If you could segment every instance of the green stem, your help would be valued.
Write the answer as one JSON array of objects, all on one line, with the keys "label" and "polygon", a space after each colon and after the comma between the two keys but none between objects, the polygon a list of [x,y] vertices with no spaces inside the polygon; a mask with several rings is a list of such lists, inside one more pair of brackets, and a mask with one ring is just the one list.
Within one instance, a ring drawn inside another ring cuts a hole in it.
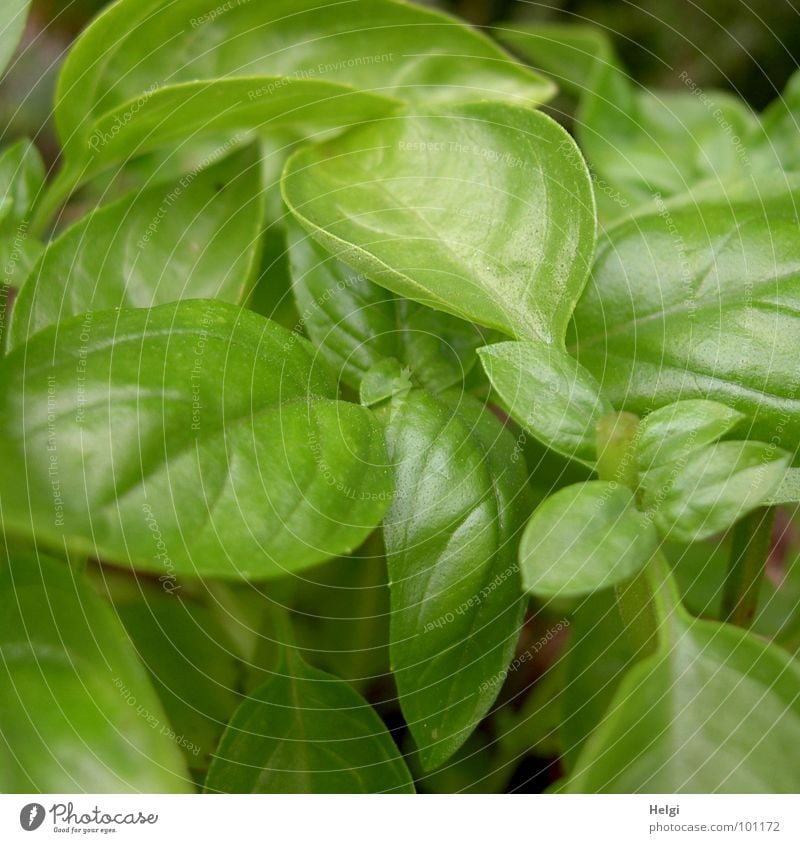
[{"label": "green stem", "polygon": [[652,561],[632,579],[615,587],[617,607],[621,617],[630,643],[637,658],[643,658],[654,653],[658,649],[660,621],[654,600],[654,593],[651,581],[651,574],[649,570]]},{"label": "green stem", "polygon": [[734,527],[731,554],[723,592],[721,618],[746,629],[750,626],[756,614],[760,589],[770,548],[770,542],[775,515],[775,507],[760,508],[743,519]]},{"label": "green stem", "polygon": [[56,176],[54,180],[49,184],[35,205],[31,220],[29,232],[32,237],[41,239],[47,230],[53,218],[77,187],[80,182],[80,174],[76,174],[74,170],[63,168]]}]

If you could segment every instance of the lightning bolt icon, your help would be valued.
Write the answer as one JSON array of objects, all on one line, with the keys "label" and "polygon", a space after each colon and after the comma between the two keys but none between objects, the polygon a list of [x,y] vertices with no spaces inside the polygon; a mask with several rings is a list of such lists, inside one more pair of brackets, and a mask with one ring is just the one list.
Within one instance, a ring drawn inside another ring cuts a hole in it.
[{"label": "lightning bolt icon", "polygon": [[29,828],[31,827],[38,814],[38,805],[33,805],[30,810],[29,815],[29,820],[28,824]]}]

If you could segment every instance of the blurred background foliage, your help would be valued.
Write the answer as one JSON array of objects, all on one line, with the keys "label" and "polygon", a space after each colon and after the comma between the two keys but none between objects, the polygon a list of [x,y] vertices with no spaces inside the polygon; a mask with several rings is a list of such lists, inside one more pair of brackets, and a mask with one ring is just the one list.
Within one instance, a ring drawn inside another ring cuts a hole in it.
[{"label": "blurred background foliage", "polygon": [[[800,63],[800,3],[794,0],[646,0],[637,3],[626,0],[551,0],[545,3],[522,0],[427,0],[426,5],[444,8],[479,26],[490,27],[505,22],[591,23],[607,31],[633,78],[644,86],[681,89],[680,74],[683,70],[702,87],[727,89],[737,93],[759,110],[773,98]],[[34,0],[33,11],[19,56],[0,85],[0,122],[4,129],[0,142],[5,143],[22,136],[35,137],[40,148],[51,162],[57,150],[49,119],[56,72],[70,41],[107,0]]]}]

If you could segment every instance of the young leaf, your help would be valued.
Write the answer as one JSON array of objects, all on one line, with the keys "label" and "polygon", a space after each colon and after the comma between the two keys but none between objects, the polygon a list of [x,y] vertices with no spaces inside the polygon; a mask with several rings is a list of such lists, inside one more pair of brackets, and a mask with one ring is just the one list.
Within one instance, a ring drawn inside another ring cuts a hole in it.
[{"label": "young leaf", "polygon": [[205,169],[181,176],[175,183],[160,183],[93,211],[49,244],[15,302],[8,346],[18,346],[39,330],[76,314],[119,307],[149,307],[188,298],[214,298],[239,304],[247,295],[254,276],[263,221],[257,149],[253,145]]},{"label": "young leaf", "polygon": [[499,692],[520,631],[524,602],[521,598],[516,553],[518,535],[527,512],[526,474],[511,436],[490,412],[473,399],[453,392],[435,397],[419,389],[392,400],[387,425],[388,450],[396,472],[396,493],[384,520],[391,600],[391,659],[402,708],[426,770],[441,765],[461,746],[490,707]]},{"label": "young leaf", "polygon": [[401,395],[411,389],[412,385],[409,371],[403,368],[397,360],[390,358],[379,362],[366,373],[360,385],[360,403],[365,406],[372,406],[380,403],[397,395]]},{"label": "young leaf", "polygon": [[385,726],[372,708],[344,681],[307,664],[293,651],[281,659],[272,677],[239,706],[222,738],[206,780],[206,791],[230,793],[361,793],[414,792],[413,783],[404,761]]},{"label": "young leaf", "polygon": [[193,789],[181,755],[169,735],[171,727],[124,631],[111,609],[85,585],[75,580],[69,565],[44,557],[21,555],[0,562],[0,703],[0,789],[7,793],[86,792],[90,793],[151,792],[186,792]]},{"label": "young leaf", "polygon": [[384,359],[394,358],[409,368],[420,385],[437,392],[462,382],[475,362],[475,349],[486,341],[482,330],[470,323],[438,312],[412,301],[394,295],[332,256],[301,229],[297,223],[290,221],[288,225],[289,237],[289,257],[293,290],[302,323],[319,351],[338,373],[341,380],[355,389],[359,388],[365,374]]},{"label": "young leaf", "polygon": [[749,435],[767,440],[779,434],[779,445],[793,451],[800,443],[800,402],[796,397],[797,345],[800,340],[800,254],[797,249],[797,204],[800,199],[800,178],[783,174],[731,187],[724,191],[710,190],[664,204],[613,227],[599,247],[590,283],[575,311],[574,334],[577,359],[597,377],[613,405],[641,414],[678,400],[709,397],[744,413],[750,422]]},{"label": "young leaf", "polygon": [[[207,0],[187,0],[166,4],[158,0],[121,0],[101,13],[74,44],[60,74],[55,113],[59,136],[66,145],[86,132],[93,120],[162,86],[235,77],[283,77],[277,80],[264,80],[280,89],[264,89],[257,105],[272,112],[271,99],[281,99],[286,82],[338,84],[427,103],[469,99],[514,99],[533,106],[552,96],[553,85],[512,59],[489,39],[449,16],[391,0],[356,0],[323,5],[317,0],[272,0],[268,3],[236,3],[221,10],[211,9]],[[215,109],[204,100],[203,107],[210,113]]]},{"label": "young leaf", "polygon": [[0,75],[5,70],[18,45],[24,31],[31,0],[4,0],[0,9]]},{"label": "young leaf", "polygon": [[693,619],[683,609],[676,606],[662,623],[666,634],[659,653],[635,665],[621,683],[601,725],[590,737],[566,786],[569,793],[795,793],[800,786],[800,773],[793,767],[775,763],[784,756],[787,746],[800,739],[800,668],[785,652],[736,627]]},{"label": "young leaf", "polygon": [[[0,456],[6,469],[0,481],[0,499],[7,529],[162,575],[273,578],[357,547],[381,519],[391,494],[391,477],[386,467],[382,431],[367,409],[337,401],[333,374],[324,369],[305,340],[252,313],[215,301],[188,301],[150,309],[89,313],[42,332],[0,362]],[[25,478],[25,494],[20,494],[20,478]]]},{"label": "young leaf", "polygon": [[550,448],[565,456],[593,466],[596,458],[596,427],[602,417],[614,410],[611,404],[605,399],[595,378],[573,358],[559,349],[540,342],[509,342],[488,346],[479,350],[481,362],[505,410],[524,428]]},{"label": "young leaf", "polygon": [[520,548],[520,563],[524,587],[529,592],[543,598],[559,598],[585,595],[628,579],[637,573],[650,559],[657,548],[657,538],[651,524],[636,508],[633,493],[617,482],[593,481],[567,487],[550,496],[533,513],[525,530]]},{"label": "young leaf", "polygon": [[684,464],[693,452],[716,441],[744,418],[743,414],[715,401],[697,399],[676,402],[661,408],[647,415],[638,427],[636,444],[638,466],[641,471],[647,471],[667,463]]},{"label": "young leaf", "polygon": [[800,138],[800,71],[795,71],[782,93],[763,113],[760,130],[755,133],[751,155],[754,168],[760,171],[768,172],[778,166],[790,171],[800,169],[800,154],[797,149]]},{"label": "young leaf", "polygon": [[722,442],[694,451],[688,464],[674,466],[668,463],[647,473],[642,481],[643,490],[642,505],[663,537],[678,542],[692,542],[707,538],[730,527],[741,517],[766,502],[779,487],[789,462],[789,455],[771,445],[758,442]]},{"label": "young leaf", "polygon": [[540,112],[504,104],[481,103],[454,107],[438,114],[418,114],[386,118],[327,143],[301,148],[287,161],[282,186],[287,205],[295,217],[325,248],[381,285],[424,304],[524,339],[533,338],[561,345],[572,310],[583,287],[594,246],[594,204],[588,172],[574,143],[559,125]]}]

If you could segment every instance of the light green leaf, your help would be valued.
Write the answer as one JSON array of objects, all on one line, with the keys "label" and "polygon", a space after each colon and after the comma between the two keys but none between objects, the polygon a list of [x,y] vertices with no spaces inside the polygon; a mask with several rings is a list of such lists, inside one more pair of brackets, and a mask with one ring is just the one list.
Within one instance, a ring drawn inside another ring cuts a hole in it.
[{"label": "light green leaf", "polygon": [[224,734],[206,780],[206,791],[229,793],[361,793],[414,792],[413,783],[404,761],[385,726],[372,708],[344,681],[307,664],[293,651],[282,658],[270,679],[241,704]]},{"label": "light green leaf", "polygon": [[380,120],[332,141],[300,149],[288,160],[281,186],[292,214],[327,250],[386,288],[421,303],[521,338],[534,338],[561,345],[568,320],[584,284],[594,245],[594,205],[588,173],[576,146],[563,129],[543,113],[506,104],[479,103],[453,107],[445,113],[398,116]]},{"label": "light green leaf", "polygon": [[392,493],[380,428],[367,409],[337,401],[334,377],[317,359],[307,341],[248,311],[215,301],[188,301],[156,308],[87,314],[40,333],[0,362],[0,458],[5,466],[0,497],[6,528],[53,544],[169,577],[174,575],[261,578],[280,576],[357,547],[380,520]]},{"label": "light green leaf", "polygon": [[572,357],[557,348],[538,342],[510,342],[492,345],[479,350],[481,362],[505,410],[525,429],[550,448],[566,456],[593,466],[596,459],[596,427],[601,418],[614,410],[611,404],[605,399],[595,378]]},{"label": "light green leaf", "polygon": [[643,490],[642,505],[663,537],[678,542],[692,542],[707,538],[730,527],[741,517],[769,500],[779,487],[789,462],[789,455],[773,446],[758,442],[722,442],[694,451],[687,464],[674,466],[668,463],[647,473],[642,481]]},{"label": "light green leaf", "polygon": [[388,358],[377,363],[365,374],[360,386],[360,403],[365,406],[373,406],[393,397],[409,391],[412,386],[409,370],[403,368],[398,361],[392,358]]},{"label": "light green leaf", "polygon": [[644,471],[669,463],[673,464],[684,463],[693,452],[716,441],[741,421],[744,415],[717,402],[699,399],[676,402],[661,408],[647,415],[639,425],[636,444],[639,469]]},{"label": "light green leaf", "polygon": [[774,505],[796,503],[800,503],[800,469],[794,468],[789,468],[784,475],[778,487],[770,496],[766,502],[770,505]]},{"label": "light green leaf", "polygon": [[31,141],[25,139],[17,142],[3,150],[0,156],[0,236],[4,238],[14,236],[24,222],[45,180],[45,166],[37,149]]},{"label": "light green leaf", "polygon": [[747,415],[749,436],[775,442],[792,451],[800,444],[800,405],[796,385],[800,375],[796,350],[800,341],[800,254],[797,249],[800,176],[776,175],[719,190],[708,190],[660,205],[613,227],[599,246],[590,282],[575,312],[573,337],[577,359],[597,377],[613,405],[640,414],[683,399],[713,399]]},{"label": "light green leaf", "polygon": [[[162,86],[233,77],[282,77],[300,82],[328,82],[426,103],[470,99],[513,99],[535,106],[554,93],[553,85],[512,59],[488,38],[453,18],[409,4],[384,0],[352,0],[326,5],[316,0],[272,0],[268,3],[236,3],[222,10],[205,0],[183,0],[165,5],[161,0],[121,0],[102,12],[74,44],[60,74],[55,116],[61,140],[66,144],[85,132],[93,119]],[[260,106],[272,111],[270,101],[277,91],[264,91]]]},{"label": "light green leaf", "polygon": [[657,537],[646,517],[636,509],[633,492],[616,482],[592,481],[561,489],[549,497],[534,511],[525,530],[520,548],[520,563],[524,588],[529,592],[543,598],[561,598],[585,595],[621,582],[635,575],[651,558],[657,547]]},{"label": "light green leaf", "polygon": [[760,171],[768,172],[778,166],[788,170],[800,170],[800,71],[795,71],[781,95],[767,107],[762,116],[761,127],[754,134],[751,156],[754,168]]},{"label": "light green leaf", "polygon": [[289,257],[293,289],[302,325],[323,356],[338,373],[341,380],[355,389],[359,388],[366,373],[383,360],[393,358],[408,366],[418,384],[437,392],[461,382],[475,363],[475,349],[485,341],[484,332],[477,326],[392,294],[330,255],[294,222],[288,223],[289,237]]},{"label": "light green leaf", "polygon": [[180,751],[169,737],[170,724],[123,629],[110,607],[75,577],[68,565],[45,557],[22,555],[0,562],[0,711],[0,789],[7,793],[55,793],[189,792],[192,788]]},{"label": "light green leaf", "polygon": [[416,390],[392,400],[387,427],[388,450],[396,472],[396,493],[384,521],[391,599],[391,658],[402,709],[426,770],[440,766],[461,746],[492,705],[502,685],[520,631],[523,609],[516,556],[518,536],[528,510],[526,473],[511,436],[488,410],[470,397],[453,392],[435,396]]},{"label": "light green leaf", "polygon": [[693,619],[677,605],[662,621],[663,638],[659,653],[635,665],[621,683],[602,723],[587,742],[565,789],[575,793],[795,793],[800,786],[800,775],[795,768],[776,763],[800,737],[800,667],[783,651],[736,627]]},{"label": "light green leaf", "polygon": [[13,348],[43,328],[80,313],[123,307],[149,307],[188,298],[213,298],[240,304],[249,292],[256,270],[263,219],[259,162],[256,147],[248,147],[205,169],[181,176],[176,182],[159,183],[91,212],[49,244],[16,300],[8,344]]},{"label": "light green leaf", "polygon": [[30,7],[31,0],[3,0],[0,10],[0,75],[5,70],[17,47],[22,36]]}]

